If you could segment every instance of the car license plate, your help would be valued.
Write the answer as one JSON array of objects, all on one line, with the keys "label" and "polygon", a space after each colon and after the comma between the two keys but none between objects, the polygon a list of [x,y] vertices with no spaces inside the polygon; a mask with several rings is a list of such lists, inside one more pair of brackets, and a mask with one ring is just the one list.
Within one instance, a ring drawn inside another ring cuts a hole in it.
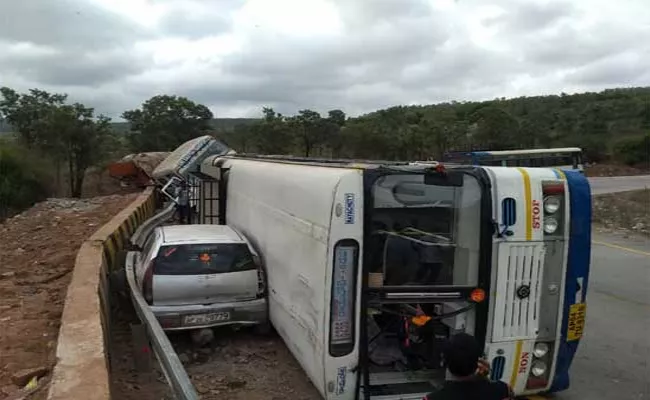
[{"label": "car license plate", "polygon": [[203,325],[226,321],[230,319],[230,312],[219,312],[217,313],[199,314],[184,316],[184,325]]},{"label": "car license plate", "polygon": [[570,306],[568,325],[567,338],[568,341],[572,341],[580,339],[582,337],[585,323],[586,309],[586,303],[578,303]]}]

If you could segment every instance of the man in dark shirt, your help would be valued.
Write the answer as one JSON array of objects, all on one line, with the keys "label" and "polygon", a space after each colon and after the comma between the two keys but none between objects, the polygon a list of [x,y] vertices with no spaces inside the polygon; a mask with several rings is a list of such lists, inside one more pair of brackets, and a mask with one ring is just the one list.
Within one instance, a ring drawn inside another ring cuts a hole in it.
[{"label": "man in dark shirt", "polygon": [[502,382],[492,382],[483,376],[487,371],[487,364],[480,362],[481,350],[473,336],[462,333],[451,337],[443,350],[443,355],[446,365],[451,377],[441,389],[426,396],[423,400],[508,400],[514,398],[508,385]]}]

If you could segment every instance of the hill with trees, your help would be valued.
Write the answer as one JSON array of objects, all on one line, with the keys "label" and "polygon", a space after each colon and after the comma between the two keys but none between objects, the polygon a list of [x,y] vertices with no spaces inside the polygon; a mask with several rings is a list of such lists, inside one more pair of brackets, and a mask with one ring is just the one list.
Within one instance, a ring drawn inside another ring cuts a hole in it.
[{"label": "hill with trees", "polygon": [[341,110],[332,110],[326,118],[310,110],[303,110],[294,116],[283,116],[268,108],[263,109],[264,119],[249,126],[237,126],[233,132],[218,132],[219,136],[239,151],[343,157],[354,157],[388,159],[415,159],[440,158],[446,151],[493,150],[578,146],[584,149],[587,160],[594,162],[612,160],[632,164],[647,163],[650,128],[650,88],[632,88],[628,89],[612,89],[597,93],[566,94],[505,99],[479,102],[455,102],[430,105],[397,106],[348,119]]},{"label": "hill with trees", "polygon": [[427,105],[397,106],[350,118],[343,110],[333,109],[324,115],[309,109],[300,110],[296,115],[287,116],[265,107],[260,119],[232,118],[215,118],[207,107],[184,97],[169,95],[154,96],[136,109],[125,111],[121,117],[127,122],[114,122],[82,104],[68,104],[66,94],[53,94],[36,89],[21,94],[9,88],[0,88],[0,132],[5,132],[0,142],[0,217],[50,195],[80,196],[85,174],[90,168],[100,168],[105,162],[131,152],[171,150],[189,139],[206,134],[217,136],[239,152],[326,157],[380,159],[388,160],[439,159],[446,151],[483,150],[577,146],[584,149],[587,161],[612,161],[648,168],[650,161],[650,88],[622,88],[593,93],[524,97],[477,102],[455,102]]}]

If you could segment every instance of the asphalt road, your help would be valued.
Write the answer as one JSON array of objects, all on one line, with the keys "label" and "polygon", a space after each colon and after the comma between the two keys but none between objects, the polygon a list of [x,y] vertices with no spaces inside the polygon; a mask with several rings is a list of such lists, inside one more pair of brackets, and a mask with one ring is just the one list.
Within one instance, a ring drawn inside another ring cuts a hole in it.
[{"label": "asphalt road", "polygon": [[584,337],[572,367],[572,387],[567,391],[556,396],[556,400],[639,399],[650,400],[650,240],[638,238],[625,238],[612,235],[597,234],[593,236],[592,260],[589,290],[587,296],[587,318]]},{"label": "asphalt road", "polygon": [[589,178],[590,185],[592,190],[592,194],[601,194],[619,192],[639,189],[650,188],[650,175],[642,175],[640,176],[630,176],[608,177],[593,177]]},{"label": "asphalt road", "polygon": [[[613,234],[594,234],[593,238],[590,283],[587,299],[587,318],[584,337],[571,369],[571,389],[551,397],[557,400],[592,400],[637,399],[650,400],[650,239],[618,236]],[[642,176],[604,177],[589,178],[593,194],[605,194],[646,188],[650,188],[650,175]]]}]

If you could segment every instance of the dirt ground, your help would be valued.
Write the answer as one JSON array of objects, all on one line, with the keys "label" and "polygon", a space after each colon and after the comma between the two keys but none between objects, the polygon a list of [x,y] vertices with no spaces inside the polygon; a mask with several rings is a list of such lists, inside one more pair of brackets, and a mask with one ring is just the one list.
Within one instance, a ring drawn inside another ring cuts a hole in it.
[{"label": "dirt ground", "polygon": [[[315,400],[321,397],[279,336],[274,333],[262,336],[249,329],[234,331],[229,328],[214,329],[214,339],[202,346],[195,344],[188,332],[171,332],[168,336],[202,400]],[[151,373],[138,373],[135,368],[132,343],[130,333],[130,324],[138,322],[134,312],[124,312],[123,309],[113,315],[111,358],[112,395],[114,399],[126,400],[163,400],[172,399],[164,377],[155,360]]]},{"label": "dirt ground", "polygon": [[636,168],[624,165],[612,164],[592,164],[590,165],[585,165],[584,170],[586,176],[591,177],[625,176],[640,175],[650,174],[650,170],[644,169]]},{"label": "dirt ground", "polygon": [[25,369],[44,367],[48,370],[38,389],[28,399],[45,399],[47,395],[47,381],[54,363],[57,338],[64,301],[74,264],[77,251],[81,243],[114,215],[136,198],[136,194],[106,196],[83,200],[63,199],[49,199],[0,224],[0,399],[12,399],[16,397],[20,388],[12,382],[14,374]]},{"label": "dirt ground", "polygon": [[596,225],[596,228],[602,231],[616,231],[631,232],[650,237],[650,189],[640,190],[618,193],[595,196],[593,200],[593,220]]}]

